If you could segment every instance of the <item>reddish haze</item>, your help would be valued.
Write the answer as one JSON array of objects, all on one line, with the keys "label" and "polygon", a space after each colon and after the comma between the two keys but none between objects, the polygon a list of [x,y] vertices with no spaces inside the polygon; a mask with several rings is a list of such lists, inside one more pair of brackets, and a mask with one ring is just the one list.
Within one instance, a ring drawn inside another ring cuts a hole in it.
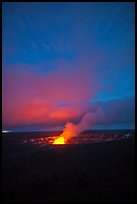
[{"label": "reddish haze", "polygon": [[[96,83],[93,79],[88,68],[86,72],[83,68],[67,69],[64,73],[62,68],[58,68],[58,70],[44,75],[37,75],[37,73],[33,73],[26,70],[26,67],[21,67],[11,67],[7,68],[7,73],[3,72],[3,125],[9,127],[31,125],[37,124],[54,125],[58,125],[63,124],[72,119],[78,118],[85,112],[87,108],[85,103],[89,98],[93,96],[96,91]],[[68,66],[63,63],[62,62],[62,66]]]}]

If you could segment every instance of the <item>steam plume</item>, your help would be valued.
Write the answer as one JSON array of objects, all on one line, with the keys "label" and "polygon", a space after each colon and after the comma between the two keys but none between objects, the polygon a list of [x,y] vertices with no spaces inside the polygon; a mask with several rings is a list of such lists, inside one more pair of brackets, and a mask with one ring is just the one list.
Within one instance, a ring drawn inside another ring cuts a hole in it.
[{"label": "steam plume", "polygon": [[62,135],[61,133],[60,137],[64,137],[65,141],[66,144],[67,140],[75,136],[76,136],[81,132],[85,130],[90,127],[91,123],[91,113],[86,113],[83,117],[80,123],[78,124],[74,124],[71,122],[67,122],[64,129]]}]

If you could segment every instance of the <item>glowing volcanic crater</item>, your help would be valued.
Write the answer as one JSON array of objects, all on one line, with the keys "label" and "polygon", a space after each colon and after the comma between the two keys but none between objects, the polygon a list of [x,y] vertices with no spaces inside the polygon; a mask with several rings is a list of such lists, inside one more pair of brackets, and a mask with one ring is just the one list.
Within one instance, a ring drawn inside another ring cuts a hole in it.
[{"label": "glowing volcanic crater", "polygon": [[53,143],[54,145],[59,144],[65,144],[65,140],[64,137],[60,137],[56,139],[55,140]]}]

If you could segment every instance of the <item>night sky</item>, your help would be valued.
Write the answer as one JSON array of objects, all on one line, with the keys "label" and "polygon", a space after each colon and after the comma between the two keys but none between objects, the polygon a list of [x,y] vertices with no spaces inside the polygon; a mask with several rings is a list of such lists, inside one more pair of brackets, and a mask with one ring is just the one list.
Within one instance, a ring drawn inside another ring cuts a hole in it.
[{"label": "night sky", "polygon": [[134,128],[134,121],[135,103],[134,99],[135,93],[135,77],[134,79],[135,66],[135,3],[121,2],[75,3],[55,3],[22,2],[4,3],[3,1],[2,6],[2,122],[4,130],[58,130],[63,128],[67,121],[75,123],[79,123],[85,114],[89,113],[89,129]]}]

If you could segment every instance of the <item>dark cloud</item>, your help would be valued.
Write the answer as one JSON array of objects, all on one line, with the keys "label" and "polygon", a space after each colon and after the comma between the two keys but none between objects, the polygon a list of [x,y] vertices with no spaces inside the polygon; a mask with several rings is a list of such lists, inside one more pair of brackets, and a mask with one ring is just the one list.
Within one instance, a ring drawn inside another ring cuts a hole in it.
[{"label": "dark cloud", "polygon": [[108,124],[125,123],[134,123],[135,119],[135,102],[134,97],[124,97],[126,98],[119,99],[115,99],[104,102],[102,101],[96,102],[95,104],[91,105],[90,111],[91,115],[91,123],[96,124]]}]

